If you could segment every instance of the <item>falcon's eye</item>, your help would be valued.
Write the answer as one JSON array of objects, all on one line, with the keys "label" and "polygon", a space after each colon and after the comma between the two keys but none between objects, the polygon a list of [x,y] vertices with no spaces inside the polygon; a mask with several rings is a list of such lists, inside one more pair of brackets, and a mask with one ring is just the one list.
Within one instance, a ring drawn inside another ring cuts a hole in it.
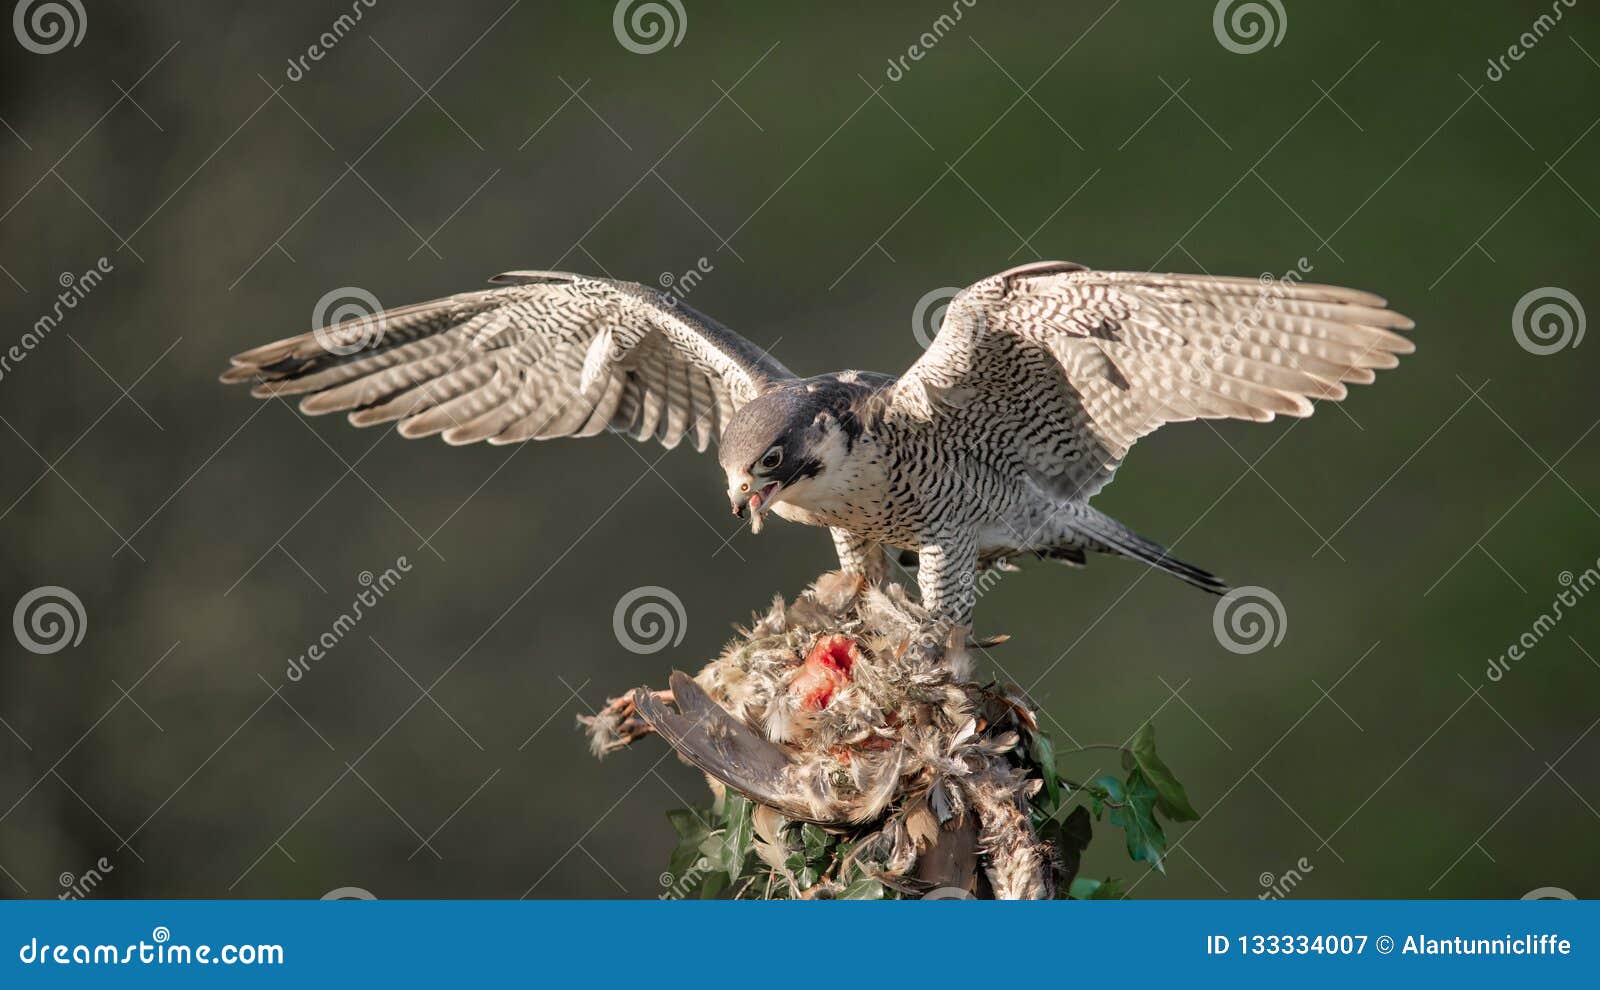
[{"label": "falcon's eye", "polygon": [[765,471],[770,471],[776,468],[781,464],[783,456],[783,452],[781,447],[775,445],[767,450],[758,463],[758,466]]}]

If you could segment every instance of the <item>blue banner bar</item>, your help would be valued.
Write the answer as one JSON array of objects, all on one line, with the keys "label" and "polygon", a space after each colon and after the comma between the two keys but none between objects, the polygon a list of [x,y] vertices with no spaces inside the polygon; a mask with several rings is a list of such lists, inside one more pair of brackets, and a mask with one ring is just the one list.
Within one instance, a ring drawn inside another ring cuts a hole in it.
[{"label": "blue banner bar", "polygon": [[1449,979],[1454,986],[1523,985],[1536,979],[1593,982],[1600,939],[1600,907],[1585,901],[1094,902],[998,903],[913,901],[888,903],[248,901],[101,901],[0,903],[0,987],[83,985],[367,985],[495,979],[527,984],[567,981],[702,987],[742,972],[756,984],[782,973],[782,982],[855,983],[881,979],[894,986],[916,972],[942,985],[991,985],[994,980],[1096,981],[1129,977],[1165,985],[1238,987],[1291,978],[1296,990],[1311,986],[1388,986]]}]

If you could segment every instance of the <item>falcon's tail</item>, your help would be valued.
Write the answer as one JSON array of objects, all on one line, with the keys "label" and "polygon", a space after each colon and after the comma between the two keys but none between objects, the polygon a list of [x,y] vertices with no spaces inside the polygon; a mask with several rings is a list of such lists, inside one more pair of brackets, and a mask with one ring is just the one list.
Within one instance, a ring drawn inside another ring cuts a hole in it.
[{"label": "falcon's tail", "polygon": [[1164,546],[1136,533],[1121,523],[1087,504],[1072,505],[1067,525],[1086,540],[1090,548],[1099,552],[1125,556],[1138,560],[1211,594],[1222,595],[1230,589],[1227,583],[1212,573],[1172,557]]}]

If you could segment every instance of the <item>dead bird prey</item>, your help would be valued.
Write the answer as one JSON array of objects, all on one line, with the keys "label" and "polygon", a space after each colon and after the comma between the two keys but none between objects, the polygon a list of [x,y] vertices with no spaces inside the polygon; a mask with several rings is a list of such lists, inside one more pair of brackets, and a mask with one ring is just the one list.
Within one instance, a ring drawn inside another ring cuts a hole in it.
[{"label": "dead bird prey", "polygon": [[888,575],[887,548],[916,553],[922,603],[945,625],[970,625],[978,570],[1027,555],[1081,565],[1089,551],[1134,558],[1217,594],[1226,584],[1090,506],[1136,440],[1166,423],[1203,418],[1270,419],[1311,414],[1311,398],[1341,400],[1349,383],[1366,383],[1411,350],[1410,321],[1367,292],[1287,281],[1088,270],[1074,263],[1041,261],[975,282],[951,300],[935,341],[901,378],[853,371],[800,379],[758,346],[671,296],[639,284],[554,272],[511,272],[493,279],[505,287],[465,293],[358,318],[238,354],[221,380],[253,383],[256,397],[300,395],[305,414],[345,411],[357,427],[393,421],[407,438],[440,433],[447,443],[505,443],[617,431],[672,447],[688,436],[700,451],[716,436],[732,508],[759,529],[766,513],[830,529],[843,569],[878,583]]},{"label": "dead bird prey", "polygon": [[585,719],[597,755],[613,751],[652,731],[708,776],[714,788],[728,787],[755,802],[756,852],[789,897],[836,897],[848,883],[848,875],[824,876],[814,887],[800,884],[788,866],[794,841],[789,822],[813,823],[847,837],[854,848],[840,875],[856,870],[906,895],[953,888],[970,897],[1049,899],[1069,876],[1055,850],[1034,828],[1029,801],[1043,784],[1029,757],[1036,716],[1021,699],[971,681],[964,631],[956,630],[937,658],[913,647],[933,621],[899,586],[867,587],[861,576],[834,571],[788,605],[780,598],[696,675],[672,674],[670,692],[637,691]]}]

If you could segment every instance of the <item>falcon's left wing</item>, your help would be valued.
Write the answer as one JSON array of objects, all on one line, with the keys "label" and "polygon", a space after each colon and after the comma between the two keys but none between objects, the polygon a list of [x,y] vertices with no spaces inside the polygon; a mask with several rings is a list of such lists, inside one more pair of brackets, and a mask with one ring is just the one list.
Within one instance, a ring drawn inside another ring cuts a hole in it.
[{"label": "falcon's left wing", "polygon": [[994,452],[1060,499],[1087,498],[1105,486],[1133,443],[1165,423],[1202,418],[1273,419],[1275,415],[1308,416],[1314,399],[1341,400],[1347,383],[1367,383],[1415,346],[1395,329],[1411,329],[1412,321],[1388,308],[1381,297],[1350,289],[1280,280],[1090,270],[1069,262],[1041,262],[1003,272],[967,287],[950,302],[936,340],[894,387],[891,407],[897,414],[935,423],[953,442]]},{"label": "falcon's left wing", "polygon": [[257,397],[300,395],[300,410],[313,415],[344,410],[357,427],[393,421],[407,438],[440,434],[447,443],[510,443],[533,439],[593,435],[608,429],[674,447],[687,436],[700,451],[718,437],[735,410],[774,382],[794,377],[788,369],[750,341],[712,319],[648,286],[566,272],[511,272],[493,279],[506,287],[476,291],[352,318],[236,355],[222,382],[252,382]]}]

